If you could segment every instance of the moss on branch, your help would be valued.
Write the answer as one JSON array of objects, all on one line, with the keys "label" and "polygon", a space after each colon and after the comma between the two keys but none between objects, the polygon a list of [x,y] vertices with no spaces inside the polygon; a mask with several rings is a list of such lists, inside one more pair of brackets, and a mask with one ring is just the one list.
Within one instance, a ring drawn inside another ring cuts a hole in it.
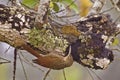
[{"label": "moss on branch", "polygon": [[35,47],[41,49],[51,51],[56,50],[63,51],[64,52],[68,46],[68,44],[67,40],[61,37],[57,36],[54,35],[52,31],[52,30],[42,27],[44,28],[40,29],[35,28],[31,29],[29,36],[29,38],[30,44],[31,44]]}]

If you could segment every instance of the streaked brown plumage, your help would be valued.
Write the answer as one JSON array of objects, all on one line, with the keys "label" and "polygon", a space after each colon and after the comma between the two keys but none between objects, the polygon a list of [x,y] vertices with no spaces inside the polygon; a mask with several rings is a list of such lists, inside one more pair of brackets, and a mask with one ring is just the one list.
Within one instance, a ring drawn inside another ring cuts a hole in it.
[{"label": "streaked brown plumage", "polygon": [[63,69],[67,67],[70,67],[73,63],[73,59],[71,55],[71,47],[69,47],[69,51],[68,55],[64,56],[57,54],[58,52],[57,51],[53,51],[45,55],[41,54],[34,50],[29,46],[27,45],[25,45],[22,47],[33,55],[37,57],[37,59],[33,60],[34,63],[38,63],[37,64],[42,66],[45,67],[52,69],[57,69],[55,70]]},{"label": "streaked brown plumage", "polygon": [[63,69],[72,65],[73,63],[73,59],[71,55],[71,47],[70,47],[68,55],[64,57],[64,56],[57,54],[59,52],[55,51],[51,52],[50,53],[46,55],[41,55],[41,53],[39,57],[36,57],[38,58],[32,61],[42,66],[53,69]]}]

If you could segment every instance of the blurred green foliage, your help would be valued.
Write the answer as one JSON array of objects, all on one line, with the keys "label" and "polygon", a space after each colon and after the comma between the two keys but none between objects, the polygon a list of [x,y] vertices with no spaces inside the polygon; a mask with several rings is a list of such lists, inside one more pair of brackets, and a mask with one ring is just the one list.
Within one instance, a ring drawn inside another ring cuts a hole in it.
[{"label": "blurred green foliage", "polygon": [[22,3],[27,6],[31,8],[35,8],[34,7],[38,2],[39,4],[39,0],[22,0]]},{"label": "blurred green foliage", "polygon": [[8,73],[7,74],[8,69],[7,65],[8,66],[9,65],[4,64],[0,64],[0,80],[10,80],[8,78],[8,74],[7,76]]},{"label": "blurred green foliage", "polygon": [[[70,67],[64,69],[66,78],[68,80],[82,80],[83,78],[82,72],[83,74],[82,70],[79,65],[73,64],[75,65],[73,65]],[[53,78],[57,80],[65,80],[63,74],[62,69],[61,71],[57,71],[52,73]]]},{"label": "blurred green foliage", "polygon": [[115,46],[119,44],[119,39],[117,38],[115,38],[112,44],[112,46]]},{"label": "blurred green foliage", "polygon": [[[69,8],[73,10],[78,13],[79,12],[78,7],[74,1],[75,0],[51,0],[50,4],[50,8],[51,8],[56,12],[58,12],[60,10],[61,6],[59,6],[59,3],[64,5],[69,6]],[[37,4],[38,6],[39,1],[40,0],[22,0],[22,3],[27,6],[31,8],[34,8]]]}]

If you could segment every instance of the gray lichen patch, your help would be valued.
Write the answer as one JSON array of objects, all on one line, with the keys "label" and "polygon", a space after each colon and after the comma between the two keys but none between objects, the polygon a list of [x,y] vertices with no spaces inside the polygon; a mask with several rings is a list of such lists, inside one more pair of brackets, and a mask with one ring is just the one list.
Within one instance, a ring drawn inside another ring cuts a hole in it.
[{"label": "gray lichen patch", "polygon": [[67,40],[59,36],[55,36],[51,30],[50,29],[42,28],[41,29],[33,28],[30,33],[29,38],[30,43],[35,47],[41,50],[53,51],[54,50],[61,52],[64,52],[68,46],[68,44]]}]

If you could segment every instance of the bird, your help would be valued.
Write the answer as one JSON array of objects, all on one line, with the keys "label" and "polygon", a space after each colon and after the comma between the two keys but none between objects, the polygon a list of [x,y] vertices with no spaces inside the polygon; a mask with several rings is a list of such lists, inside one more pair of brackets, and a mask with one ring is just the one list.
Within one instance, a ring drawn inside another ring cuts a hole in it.
[{"label": "bird", "polygon": [[37,59],[33,60],[33,62],[45,67],[52,69],[57,69],[55,70],[63,69],[72,65],[73,63],[73,59],[71,55],[71,46],[69,49],[69,53],[65,56],[64,56],[57,54],[58,52],[57,51],[53,51],[48,54],[44,55],[41,55],[40,53],[40,55]]},{"label": "bird", "polygon": [[70,67],[73,63],[73,59],[71,53],[71,46],[69,46],[69,51],[67,55],[65,56],[59,54],[60,52],[54,50],[54,51],[49,52],[49,53],[44,55],[39,53],[37,52],[39,51],[33,50],[29,45],[25,45],[22,47],[33,55],[37,57],[37,59],[34,59],[33,62],[44,67],[56,70],[65,69],[63,68]]}]

